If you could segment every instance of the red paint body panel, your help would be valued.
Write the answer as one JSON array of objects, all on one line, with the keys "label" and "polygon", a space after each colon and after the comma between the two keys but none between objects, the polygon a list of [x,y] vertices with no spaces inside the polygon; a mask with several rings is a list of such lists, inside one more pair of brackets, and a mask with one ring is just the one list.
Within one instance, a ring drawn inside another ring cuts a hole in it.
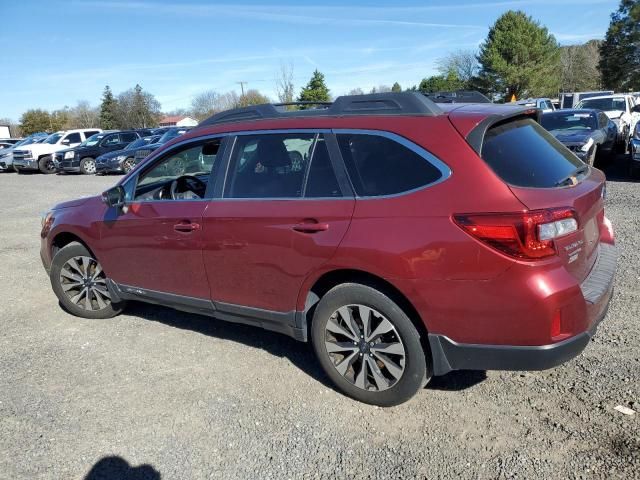
[{"label": "red paint body panel", "polygon": [[[290,313],[296,309],[296,300],[304,279],[312,272],[317,270],[333,255],[345,234],[349,225],[355,201],[351,199],[327,200],[214,200],[205,212],[203,229],[204,237],[204,262],[211,287],[212,298],[216,301]],[[328,224],[327,230],[313,233],[298,232],[292,228],[305,221]]]}]

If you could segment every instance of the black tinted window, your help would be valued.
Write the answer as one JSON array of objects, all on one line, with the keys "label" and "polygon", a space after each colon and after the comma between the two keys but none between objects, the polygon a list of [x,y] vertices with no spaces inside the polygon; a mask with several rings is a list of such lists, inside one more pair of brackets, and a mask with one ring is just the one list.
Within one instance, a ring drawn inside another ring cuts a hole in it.
[{"label": "black tinted window", "polygon": [[135,133],[131,132],[126,132],[128,133],[121,133],[120,135],[120,139],[121,143],[129,143],[135,141],[138,137]]},{"label": "black tinted window", "polygon": [[100,133],[99,131],[86,131],[85,134],[85,138],[87,138],[87,139],[93,135]]},{"label": "black tinted window", "polygon": [[583,165],[581,161],[538,124],[531,119],[513,121],[490,128],[485,137],[482,149],[482,157],[489,166],[506,182],[515,186],[547,188],[555,186],[574,172],[576,168]]},{"label": "black tinted window", "polygon": [[365,134],[338,134],[337,139],[350,177],[356,192],[360,196],[375,196],[395,194],[407,191],[427,185],[440,179],[442,175],[441,171],[433,165],[424,157],[394,140],[382,136]]},{"label": "black tinted window", "polygon": [[65,140],[70,144],[75,144],[80,143],[82,142],[81,138],[80,133],[71,133],[66,136],[64,140]]},{"label": "black tinted window", "polygon": [[324,138],[320,137],[315,146],[310,166],[305,194],[305,197],[317,198],[320,197],[341,197],[342,195],[330,158]]},{"label": "black tinted window", "polygon": [[233,152],[225,192],[225,197],[232,198],[294,198],[302,196],[302,185],[315,135],[311,134],[292,134],[267,134],[238,136]]}]

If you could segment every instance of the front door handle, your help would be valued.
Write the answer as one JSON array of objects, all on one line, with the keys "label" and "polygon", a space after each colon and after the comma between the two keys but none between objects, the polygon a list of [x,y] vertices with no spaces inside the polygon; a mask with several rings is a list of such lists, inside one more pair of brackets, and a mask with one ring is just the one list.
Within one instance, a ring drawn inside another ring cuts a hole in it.
[{"label": "front door handle", "polygon": [[293,230],[300,232],[307,233],[315,233],[325,231],[329,229],[329,224],[325,223],[319,223],[303,222],[293,226]]},{"label": "front door handle", "polygon": [[186,221],[174,225],[174,230],[181,233],[189,233],[200,230],[200,224],[192,222]]}]

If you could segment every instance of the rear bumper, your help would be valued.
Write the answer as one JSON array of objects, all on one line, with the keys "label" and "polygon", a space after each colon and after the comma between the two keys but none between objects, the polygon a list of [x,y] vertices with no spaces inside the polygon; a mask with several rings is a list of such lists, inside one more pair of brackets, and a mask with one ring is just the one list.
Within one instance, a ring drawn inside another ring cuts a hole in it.
[{"label": "rear bumper", "polygon": [[617,255],[616,246],[601,243],[598,259],[590,274],[580,286],[586,307],[590,327],[585,331],[558,342],[546,345],[491,345],[458,343],[445,335],[435,334],[428,335],[433,362],[433,375],[442,375],[454,370],[542,370],[551,368],[566,362],[581,353],[595,334],[599,323],[605,318],[613,292]]}]

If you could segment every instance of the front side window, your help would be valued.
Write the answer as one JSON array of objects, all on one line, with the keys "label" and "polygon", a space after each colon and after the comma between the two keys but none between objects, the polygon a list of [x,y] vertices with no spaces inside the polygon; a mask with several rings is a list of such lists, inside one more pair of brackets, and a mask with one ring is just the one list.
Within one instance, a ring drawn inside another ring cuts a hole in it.
[{"label": "front side window", "polygon": [[360,196],[379,196],[396,194],[409,191],[438,181],[443,176],[442,172],[422,155],[393,139],[380,135],[356,133],[341,133],[336,135],[342,156],[356,193]]},{"label": "front side window", "polygon": [[69,144],[78,144],[82,142],[81,138],[80,133],[70,133],[70,134],[66,136],[63,140],[63,142],[65,142]]},{"label": "front side window", "polygon": [[116,145],[120,143],[119,135],[118,134],[114,134],[108,136],[102,141],[101,146],[107,147]]},{"label": "front side window", "polygon": [[197,145],[183,146],[172,150],[140,174],[135,191],[134,199],[139,201],[162,200],[191,200],[204,198],[206,190],[212,171],[218,163],[216,162],[222,139],[213,139]]},{"label": "front side window", "polygon": [[288,133],[284,134],[262,134],[238,136],[233,150],[225,192],[225,198],[296,198],[302,196],[304,177],[314,142],[315,134],[299,133]]}]

